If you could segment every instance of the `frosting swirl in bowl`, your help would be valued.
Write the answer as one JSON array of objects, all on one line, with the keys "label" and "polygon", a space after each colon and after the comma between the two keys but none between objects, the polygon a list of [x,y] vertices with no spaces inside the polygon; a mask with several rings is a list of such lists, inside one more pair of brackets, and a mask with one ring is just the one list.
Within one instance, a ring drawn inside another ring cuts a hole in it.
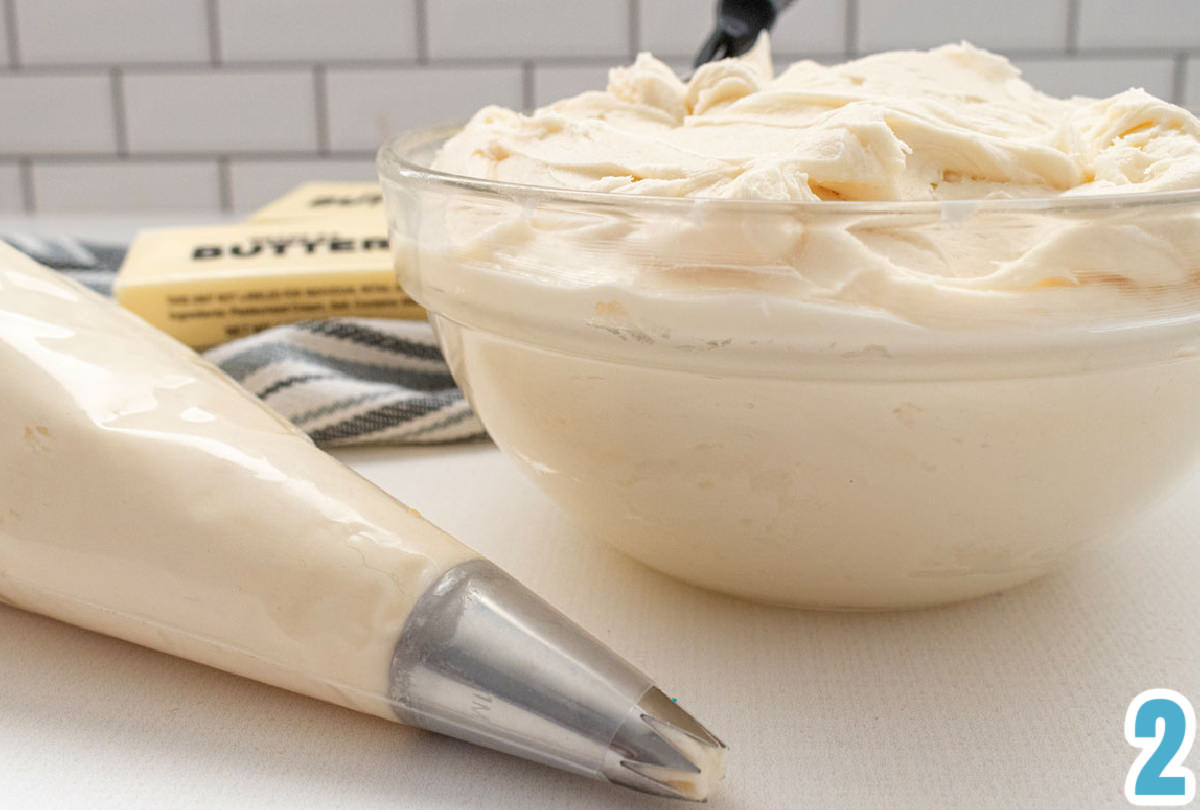
[{"label": "frosting swirl in bowl", "polygon": [[1000,590],[1060,566],[1084,543],[1131,524],[1200,461],[1200,275],[1200,199],[1196,118],[1137,89],[1104,100],[1054,99],[1031,88],[1008,62],[967,45],[880,55],[830,68],[802,62],[773,79],[764,45],[748,59],[705,66],[686,84],[649,56],[613,72],[607,90],[583,94],[527,115],[488,107],[441,147],[431,165],[433,134],[403,136],[380,151],[380,168],[399,274],[405,289],[428,309],[456,376],[496,443],[588,530],[650,565],[706,587],[784,604],[847,608],[925,605]]},{"label": "frosting swirl in bowl", "polygon": [[655,57],[642,53],[632,66],[612,69],[606,91],[590,91],[524,115],[499,107],[485,107],[446,145],[433,168],[481,178],[585,190],[661,196],[778,200],[941,200],[1165,191],[1200,187],[1200,122],[1190,112],[1134,88],[1105,99],[1056,99],[1030,86],[1008,60],[965,43],[918,51],[887,52],[832,66],[801,60],[774,77],[765,36],[747,57],[705,64],[686,83]]}]

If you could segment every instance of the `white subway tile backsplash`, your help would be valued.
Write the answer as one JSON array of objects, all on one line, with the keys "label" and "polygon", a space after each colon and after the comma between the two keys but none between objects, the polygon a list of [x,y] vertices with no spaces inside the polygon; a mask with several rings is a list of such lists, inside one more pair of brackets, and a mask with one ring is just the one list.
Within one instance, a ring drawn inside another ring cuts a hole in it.
[{"label": "white subway tile backsplash", "polygon": [[657,2],[643,2],[638,5],[639,19],[638,23],[639,41],[636,46],[639,52],[650,52],[660,57],[674,56],[692,58],[699,49],[712,28],[715,3],[710,0],[657,0]]},{"label": "white subway tile backsplash", "polygon": [[1000,51],[1016,50],[1065,49],[1067,38],[1067,0],[1005,0],[1001,2],[964,2],[960,0],[921,0],[917,2],[900,2],[896,0],[858,0],[858,49],[864,53],[897,48],[925,48],[966,39],[979,46]]},{"label": "white subway tile backsplash", "polygon": [[0,164],[0,214],[15,214],[24,212],[24,201],[19,167],[15,164]]},{"label": "white subway tile backsplash", "polygon": [[540,107],[588,90],[601,90],[605,89],[610,68],[604,65],[594,65],[576,66],[540,65],[536,67],[534,75],[535,105]]},{"label": "white subway tile backsplash", "polygon": [[388,136],[404,129],[448,123],[466,119],[483,105],[496,104],[520,109],[523,105],[521,68],[516,66],[491,68],[456,67],[452,68],[330,69],[327,75],[330,141],[333,151],[374,149]]},{"label": "white subway tile backsplash", "polygon": [[377,180],[374,158],[367,156],[356,159],[239,160],[231,161],[230,170],[233,210],[245,214],[279,197],[301,183],[308,182],[343,182]]},{"label": "white subway tile backsplash", "polygon": [[22,73],[0,75],[0,109],[6,110],[0,132],[0,154],[91,153],[116,151],[116,138],[110,77],[105,73],[82,75],[46,75]]},{"label": "white subway tile backsplash", "polygon": [[1036,87],[1052,95],[1063,97],[1074,95],[1106,97],[1133,87],[1140,87],[1157,96],[1171,100],[1173,91],[1174,62],[1171,58],[1141,59],[1057,58],[1053,59],[1019,59],[1014,62],[1022,70],[1024,79]]},{"label": "white subway tile backsplash", "polygon": [[845,50],[847,13],[846,0],[800,0],[779,17],[772,33],[772,45],[778,53],[801,57],[812,55],[826,55],[843,54]]},{"label": "white subway tile backsplash", "polygon": [[[0,48],[0,107],[7,111],[0,133],[0,213],[24,210],[24,178],[32,180],[38,210],[59,211],[158,209],[215,210],[223,204],[246,212],[304,180],[371,178],[375,172],[369,154],[389,133],[464,119],[486,103],[521,109],[604,87],[610,66],[629,63],[632,50],[650,50],[684,74],[712,23],[716,0],[0,0]],[[850,44],[860,53],[965,40],[1016,57],[1031,83],[1057,95],[1109,95],[1133,85],[1168,99],[1181,90],[1188,105],[1200,112],[1200,0],[1011,0],[985,3],[960,0],[798,0],[780,18],[771,37],[778,67],[801,57],[840,62]],[[23,178],[18,158],[32,158],[31,175]],[[1183,77],[1178,75],[1180,53],[1190,54]]]},{"label": "white subway tile backsplash", "polygon": [[415,59],[417,52],[416,0],[225,0],[220,0],[218,13],[221,55],[227,61],[293,60],[316,62],[327,60],[383,59]]},{"label": "white subway tile backsplash", "polygon": [[68,213],[130,211],[159,213],[172,212],[215,212],[220,210],[218,171],[216,160],[184,162],[110,160],[93,162],[68,162],[34,161],[32,168],[34,199],[38,213]]},{"label": "white subway tile backsplash", "polygon": [[22,64],[31,65],[64,64],[125,64],[147,62],[201,62],[209,59],[208,26],[204,0],[13,0],[16,4],[16,17]]},{"label": "white subway tile backsplash", "polygon": [[631,48],[630,37],[629,4],[626,0],[447,0],[427,0],[430,58],[509,58],[610,56],[617,58],[628,57]]},{"label": "white subway tile backsplash", "polygon": [[[640,41],[637,49],[664,56],[693,58],[714,24],[715,1],[711,0],[645,0],[639,4],[639,21]],[[796,56],[841,54],[845,51],[847,9],[845,0],[804,0],[797,2],[780,16],[771,35],[773,49],[776,53]]]},{"label": "white subway tile backsplash", "polygon": [[1195,0],[1080,0],[1078,44],[1080,48],[1133,48],[1162,47],[1195,48],[1200,45],[1200,3]]},{"label": "white subway tile backsplash", "polygon": [[314,80],[312,70],[207,70],[130,73],[125,78],[124,89],[129,147],[131,152],[160,152],[164,153],[314,151],[318,148]]}]

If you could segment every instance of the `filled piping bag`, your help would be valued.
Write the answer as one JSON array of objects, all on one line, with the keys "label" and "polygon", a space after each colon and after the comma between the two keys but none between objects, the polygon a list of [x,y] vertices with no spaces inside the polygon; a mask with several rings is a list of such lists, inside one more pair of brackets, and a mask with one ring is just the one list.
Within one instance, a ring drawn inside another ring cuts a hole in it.
[{"label": "filled piping bag", "polygon": [[447,734],[584,775],[675,798],[704,799],[721,776],[722,744],[633,667],[503,572],[334,459],[192,351],[106,300],[0,244],[0,372],[4,393],[0,419],[0,601],[342,706]]}]

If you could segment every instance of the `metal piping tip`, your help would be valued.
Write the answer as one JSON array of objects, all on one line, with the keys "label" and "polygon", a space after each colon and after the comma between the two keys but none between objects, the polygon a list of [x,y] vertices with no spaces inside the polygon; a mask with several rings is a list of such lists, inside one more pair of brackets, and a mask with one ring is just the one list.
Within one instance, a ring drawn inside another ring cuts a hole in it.
[{"label": "metal piping tip", "polygon": [[610,754],[605,763],[604,774],[612,782],[646,793],[693,801],[704,801],[723,777],[723,755],[726,745],[656,687],[652,687],[632,709],[610,745]]},{"label": "metal piping tip", "polygon": [[477,559],[449,570],[418,601],[396,645],[391,672],[391,697],[400,721],[559,768],[659,796],[704,801],[722,777],[723,743],[651,683],[649,678],[491,563]]}]

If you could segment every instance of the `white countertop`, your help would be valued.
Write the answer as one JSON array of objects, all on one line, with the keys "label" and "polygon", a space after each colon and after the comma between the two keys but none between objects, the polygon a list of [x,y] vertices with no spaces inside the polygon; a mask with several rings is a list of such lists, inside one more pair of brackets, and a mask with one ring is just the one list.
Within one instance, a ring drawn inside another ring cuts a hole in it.
[{"label": "white countertop", "polygon": [[[336,455],[505,568],[650,674],[729,744],[727,781],[713,809],[910,807],[1123,808],[1122,783],[1136,752],[1124,742],[1122,727],[1127,702],[1146,687],[1171,687],[1200,703],[1200,476],[1190,482],[1133,530],[1095,546],[1067,571],[1010,592],[942,609],[892,614],[823,614],[765,607],[697,590],[650,571],[581,533],[489,443],[444,448],[345,450]],[[0,808],[412,808],[659,808],[678,806],[358,714],[13,609],[0,608]],[[1184,764],[1200,771],[1200,750]]]},{"label": "white countertop", "polygon": [[[821,614],[758,606],[678,584],[583,536],[490,444],[444,448],[341,451],[338,456],[501,565],[648,672],[730,744],[727,780],[713,810],[812,807],[1121,807],[1123,778],[1135,754],[1121,736],[1125,705],[1147,687],[1168,686],[1200,701],[1200,543],[1200,477],[1127,535],[1095,547],[1066,572],[1001,595],[941,609],[895,614]],[[341,709],[16,610],[0,609],[0,805],[10,810],[55,807],[102,808],[611,808],[673,805]]]}]

